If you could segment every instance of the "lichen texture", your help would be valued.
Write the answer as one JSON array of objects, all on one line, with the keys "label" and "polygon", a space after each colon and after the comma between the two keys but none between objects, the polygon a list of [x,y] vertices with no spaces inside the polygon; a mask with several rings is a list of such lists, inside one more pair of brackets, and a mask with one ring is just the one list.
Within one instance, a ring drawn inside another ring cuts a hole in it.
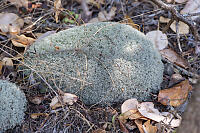
[{"label": "lichen texture", "polygon": [[[157,92],[162,81],[163,71],[163,66],[160,55],[153,44],[146,38],[144,34],[140,32],[128,25],[111,22],[102,22],[98,23],[94,23],[75,27],[53,34],[34,44],[29,48],[25,57],[25,64],[32,67],[32,69],[42,76],[52,87],[61,89],[67,92],[75,93],[85,104],[106,103],[112,104],[115,102],[121,102],[129,98],[136,98],[139,100],[150,100],[152,93]],[[26,70],[31,71],[27,69],[23,71],[27,74]]]},{"label": "lichen texture", "polygon": [[21,124],[24,118],[25,113],[24,112],[26,109],[26,98],[23,92],[13,83],[11,83],[5,80],[0,80],[0,132],[2,132],[6,131],[6,130],[14,127],[19,124]]}]

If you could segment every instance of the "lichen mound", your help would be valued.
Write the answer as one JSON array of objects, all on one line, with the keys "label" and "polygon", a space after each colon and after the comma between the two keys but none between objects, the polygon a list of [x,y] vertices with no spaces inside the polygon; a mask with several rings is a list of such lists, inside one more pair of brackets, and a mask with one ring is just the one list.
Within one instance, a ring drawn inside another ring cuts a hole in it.
[{"label": "lichen mound", "polygon": [[59,88],[67,92],[73,93],[79,96],[79,97],[85,104],[106,103],[122,102],[124,100],[131,98],[136,98],[143,101],[151,99],[151,94],[158,91],[160,88],[160,83],[162,82],[163,70],[163,66],[160,55],[153,44],[146,38],[144,34],[140,32],[128,25],[110,22],[99,22],[101,23],[96,23],[79,26],[72,28],[53,34],[34,44],[29,48],[25,57],[25,64],[29,65],[48,81],[48,82],[52,87]]},{"label": "lichen mound", "polygon": [[26,109],[26,98],[23,92],[13,83],[11,83],[5,80],[0,80],[0,132],[3,132],[7,130],[8,129],[13,128],[17,125],[20,125],[22,122],[24,118],[25,113],[24,112]]}]

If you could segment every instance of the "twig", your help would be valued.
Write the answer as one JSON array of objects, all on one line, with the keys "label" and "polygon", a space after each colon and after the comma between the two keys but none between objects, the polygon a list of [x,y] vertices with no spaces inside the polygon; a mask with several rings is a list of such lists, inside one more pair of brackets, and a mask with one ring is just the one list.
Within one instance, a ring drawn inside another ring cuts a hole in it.
[{"label": "twig", "polygon": [[177,41],[179,50],[181,53],[183,52],[180,44],[180,39],[179,28],[179,24],[178,26],[179,22],[180,21],[176,21],[176,31],[177,35],[176,33],[177,37]]},{"label": "twig", "polygon": [[174,63],[173,63],[168,60],[164,58],[161,59],[166,62],[171,64],[183,74],[193,78],[198,78],[196,79],[200,78],[200,75],[190,72],[185,69],[180,67]]},{"label": "twig", "polygon": [[188,25],[190,27],[191,31],[194,36],[196,41],[200,41],[200,35],[199,37],[196,25],[192,20],[188,19],[179,13],[174,7],[174,6],[167,4],[160,0],[152,0],[152,1],[162,8],[167,11],[170,11],[171,12],[173,16],[176,21],[181,21]]}]

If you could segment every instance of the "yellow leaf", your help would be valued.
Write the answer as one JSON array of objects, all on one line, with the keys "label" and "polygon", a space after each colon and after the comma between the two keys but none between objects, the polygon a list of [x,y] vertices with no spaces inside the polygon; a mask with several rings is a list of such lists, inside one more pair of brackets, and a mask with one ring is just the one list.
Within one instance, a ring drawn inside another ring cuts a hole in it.
[{"label": "yellow leaf", "polygon": [[36,119],[41,116],[48,116],[50,114],[46,113],[33,113],[32,115],[31,113],[31,118],[34,119]]},{"label": "yellow leaf", "polygon": [[15,35],[13,35],[11,40],[14,46],[19,47],[25,47],[34,43],[35,41],[36,40],[30,37],[26,37],[25,35],[19,35],[21,36]]}]

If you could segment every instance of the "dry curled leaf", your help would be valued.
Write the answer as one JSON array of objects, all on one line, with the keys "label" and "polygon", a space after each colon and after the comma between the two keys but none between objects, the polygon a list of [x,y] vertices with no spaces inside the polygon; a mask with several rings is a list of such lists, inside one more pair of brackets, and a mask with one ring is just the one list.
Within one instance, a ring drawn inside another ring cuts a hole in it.
[{"label": "dry curled leaf", "polygon": [[157,133],[157,127],[152,125],[150,122],[150,120],[146,121],[143,125],[143,129],[145,132],[146,133]]},{"label": "dry curled leaf", "polygon": [[25,35],[19,35],[21,36],[15,35],[14,34],[11,40],[14,46],[19,47],[25,47],[34,43],[35,41],[36,40],[30,37],[26,37]]},{"label": "dry curled leaf", "polygon": [[[186,14],[199,13],[200,11],[200,1],[198,0],[188,0],[188,1],[184,7],[183,11],[182,9],[180,13],[182,14]],[[194,20],[195,19],[200,16],[192,16],[191,18]]]},{"label": "dry curled leaf", "polygon": [[143,129],[142,122],[142,120],[138,119],[136,119],[135,122],[140,132],[141,133],[145,133]]},{"label": "dry curled leaf", "polygon": [[[188,34],[189,32],[189,26],[181,21],[178,23],[178,30],[179,34]],[[164,23],[168,23],[170,20],[171,19],[165,18],[161,16],[159,19],[160,22]],[[176,34],[176,21],[174,21],[170,26],[170,27]]]},{"label": "dry curled leaf", "polygon": [[142,115],[147,118],[148,118],[157,122],[162,122],[166,124],[171,126],[172,127],[178,127],[180,124],[181,120],[179,119],[175,119],[171,114],[167,112],[163,112],[161,113],[156,109],[154,108],[154,104],[151,102],[144,102],[138,105],[138,110],[141,114]]},{"label": "dry curled leaf", "polygon": [[164,49],[160,51],[160,53],[163,57],[167,59],[171,62],[177,65],[186,69],[188,68],[188,62],[185,60],[174,51],[173,50],[169,48],[170,49]]},{"label": "dry curled leaf", "polygon": [[138,119],[145,119],[140,113],[137,109],[131,109],[133,110],[129,110],[119,116],[118,119],[122,121],[121,122],[125,123],[127,119],[133,120]]},{"label": "dry curled leaf", "polygon": [[121,112],[122,114],[132,109],[133,111],[133,109],[137,109],[138,103],[137,99],[133,98],[134,99],[129,99],[124,102],[121,107]]},{"label": "dry curled leaf", "polygon": [[[188,34],[189,32],[189,26],[183,22],[181,21],[179,22],[178,23],[178,30],[179,34]],[[174,21],[170,26],[170,27],[176,34],[176,22]]]},{"label": "dry curled leaf", "polygon": [[3,66],[8,66],[13,67],[13,62],[11,58],[5,57],[4,57],[2,61],[3,62]]},{"label": "dry curled leaf", "polygon": [[[67,104],[71,105],[78,100],[78,97],[76,95],[68,93],[64,93],[64,95],[62,96],[60,96],[63,104]],[[55,109],[62,106],[62,105],[56,95],[51,101],[50,106],[52,109]]]},{"label": "dry curled leaf", "polygon": [[0,13],[0,28],[1,32],[6,33],[16,34],[20,33],[20,28],[23,27],[24,23],[23,19],[19,18],[16,14],[12,13]]},{"label": "dry curled leaf", "polygon": [[125,23],[126,24],[127,24],[136,29],[139,31],[140,31],[140,26],[139,25],[134,23],[132,19],[132,18],[127,15],[124,17]]},{"label": "dry curled leaf", "polygon": [[146,34],[146,37],[150,39],[153,43],[154,45],[155,43],[155,45],[158,50],[162,50],[166,48],[168,46],[168,42],[167,35],[163,33],[159,30],[154,30],[156,31],[151,31]]},{"label": "dry curled leaf", "polygon": [[162,90],[160,90],[158,97],[158,102],[162,103],[164,105],[170,105],[176,107],[184,103],[188,96],[188,93],[192,90],[192,86],[190,85],[188,80],[185,80],[171,88]]}]

